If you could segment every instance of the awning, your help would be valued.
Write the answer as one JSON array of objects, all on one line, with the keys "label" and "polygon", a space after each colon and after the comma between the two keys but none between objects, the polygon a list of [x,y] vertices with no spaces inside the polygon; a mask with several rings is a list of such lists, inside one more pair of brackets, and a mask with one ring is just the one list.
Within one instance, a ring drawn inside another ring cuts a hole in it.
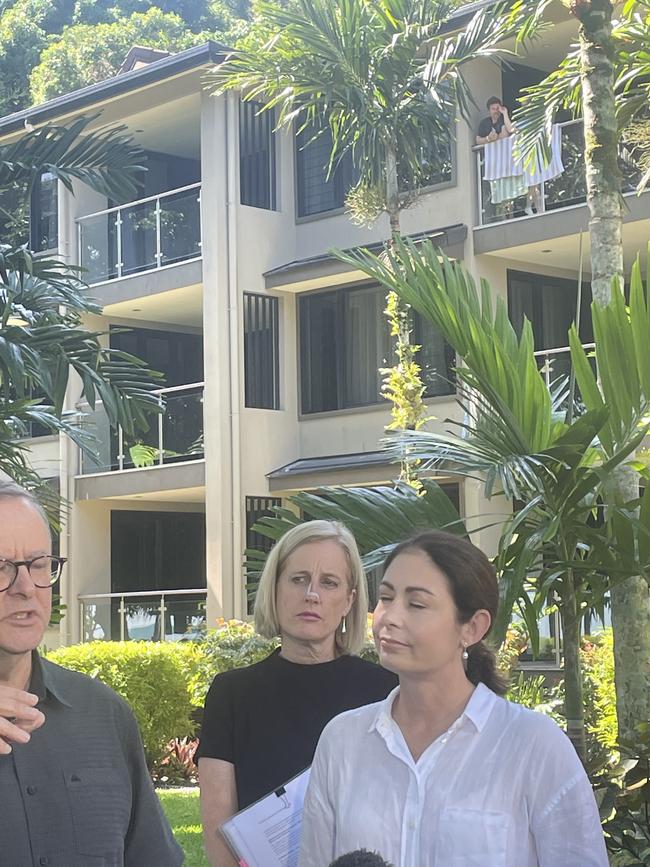
[{"label": "awning", "polygon": [[[352,270],[348,264],[341,261],[330,252],[324,254],[293,261],[270,270],[264,273],[266,289],[282,289],[290,291],[305,291],[311,289],[320,288],[333,278],[338,278],[340,282],[353,282],[367,277],[360,272]],[[455,224],[450,226],[430,230],[407,236],[412,241],[429,239],[442,249],[449,258],[463,259],[464,245],[468,232],[466,224]],[[370,251],[379,252],[387,242],[381,241],[364,246]],[[348,248],[343,252],[352,252],[355,248]]]},{"label": "awning", "polygon": [[391,461],[386,451],[376,451],[302,458],[297,459],[268,473],[269,489],[273,492],[317,487],[323,485],[376,483],[393,479],[399,474],[399,469]]}]

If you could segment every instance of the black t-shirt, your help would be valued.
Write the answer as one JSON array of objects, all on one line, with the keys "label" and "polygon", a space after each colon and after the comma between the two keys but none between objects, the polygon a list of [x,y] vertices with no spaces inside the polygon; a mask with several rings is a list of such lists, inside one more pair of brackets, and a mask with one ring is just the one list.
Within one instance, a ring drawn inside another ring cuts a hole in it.
[{"label": "black t-shirt", "polygon": [[325,725],[339,713],[384,699],[398,683],[397,677],[385,669],[354,656],[345,655],[327,663],[313,664],[298,664],[287,661],[276,651],[263,661],[245,668],[228,671],[217,675],[208,692],[196,761],[203,757],[225,760],[234,765],[239,809],[253,803],[309,766],[312,762],[318,739]]},{"label": "black t-shirt", "polygon": [[498,134],[500,134],[503,128],[505,122],[502,114],[499,114],[497,120],[493,123],[491,116],[485,117],[480,121],[477,135],[480,137],[487,137],[493,130]]}]

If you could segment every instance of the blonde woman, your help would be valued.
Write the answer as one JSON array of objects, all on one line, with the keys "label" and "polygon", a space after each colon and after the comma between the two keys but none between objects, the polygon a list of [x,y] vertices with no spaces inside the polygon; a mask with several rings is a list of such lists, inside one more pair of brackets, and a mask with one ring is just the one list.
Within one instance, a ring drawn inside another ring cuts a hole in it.
[{"label": "blonde woman", "polygon": [[259,583],[254,612],[256,630],[265,637],[281,637],[281,647],[260,663],[217,675],[207,695],[198,753],[199,774],[205,846],[211,865],[221,867],[235,863],[217,829],[229,816],[262,797],[310,765],[322,729],[336,714],[385,698],[398,681],[393,674],[354,655],[360,650],[365,637],[368,602],[366,580],[355,540],[348,529],[337,522],[310,521],[292,528],[277,542],[269,555]]}]

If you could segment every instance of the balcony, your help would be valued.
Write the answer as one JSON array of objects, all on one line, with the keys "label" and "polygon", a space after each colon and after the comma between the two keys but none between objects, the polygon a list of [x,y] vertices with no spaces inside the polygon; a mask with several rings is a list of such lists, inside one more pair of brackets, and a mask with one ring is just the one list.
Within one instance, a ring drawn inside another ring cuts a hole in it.
[{"label": "balcony", "polygon": [[[536,351],[534,354],[536,358],[541,372],[545,380],[547,387],[549,387],[559,379],[566,378],[570,375],[571,369],[571,351],[569,346]],[[595,343],[585,343],[581,345],[590,359],[590,363],[595,367],[595,361],[591,354],[595,347]]]},{"label": "balcony", "polygon": [[88,408],[85,414],[85,423],[88,430],[96,439],[94,455],[83,453],[81,459],[81,474],[92,474],[158,466],[203,459],[203,382],[157,390],[156,394],[163,409],[161,414],[151,417],[151,424],[148,431],[140,433],[137,439],[129,438],[120,426],[116,431],[111,428],[103,406],[97,402],[94,412]]},{"label": "balcony", "polygon": [[[540,207],[536,213],[525,210],[529,204],[527,193],[497,203],[493,201],[497,182],[485,180],[485,146],[481,145],[474,148],[476,156],[478,185],[478,227],[488,226],[520,218],[528,221],[549,212],[567,209],[586,202],[586,186],[584,156],[584,134],[582,118],[569,122],[558,124],[559,130],[561,159],[564,168],[563,172],[551,180],[541,182],[536,197]],[[634,161],[632,153],[622,144],[619,151],[619,166],[623,175],[622,187],[623,193],[634,193],[643,173]]]},{"label": "balcony", "polygon": [[82,217],[77,220],[80,265],[84,268],[86,281],[93,285],[137,274],[147,273],[201,257],[201,184],[194,184]]},{"label": "balcony", "polygon": [[199,589],[93,594],[83,594],[78,596],[80,607],[81,642],[97,640],[182,641],[202,639],[206,625],[205,607],[207,590]]}]

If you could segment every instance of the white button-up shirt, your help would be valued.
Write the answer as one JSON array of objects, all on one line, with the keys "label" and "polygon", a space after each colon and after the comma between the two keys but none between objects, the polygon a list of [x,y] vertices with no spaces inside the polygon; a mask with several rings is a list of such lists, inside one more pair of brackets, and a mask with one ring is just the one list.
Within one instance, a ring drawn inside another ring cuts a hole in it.
[{"label": "white button-up shirt", "polygon": [[378,853],[395,867],[607,867],[608,863],[600,821],[590,783],[569,739],[551,719],[503,699],[481,684],[474,691],[462,715],[414,761],[391,711],[398,687],[384,701],[341,714],[328,724],[320,739],[313,764],[303,817],[300,867],[326,867],[339,855],[362,848]]}]

